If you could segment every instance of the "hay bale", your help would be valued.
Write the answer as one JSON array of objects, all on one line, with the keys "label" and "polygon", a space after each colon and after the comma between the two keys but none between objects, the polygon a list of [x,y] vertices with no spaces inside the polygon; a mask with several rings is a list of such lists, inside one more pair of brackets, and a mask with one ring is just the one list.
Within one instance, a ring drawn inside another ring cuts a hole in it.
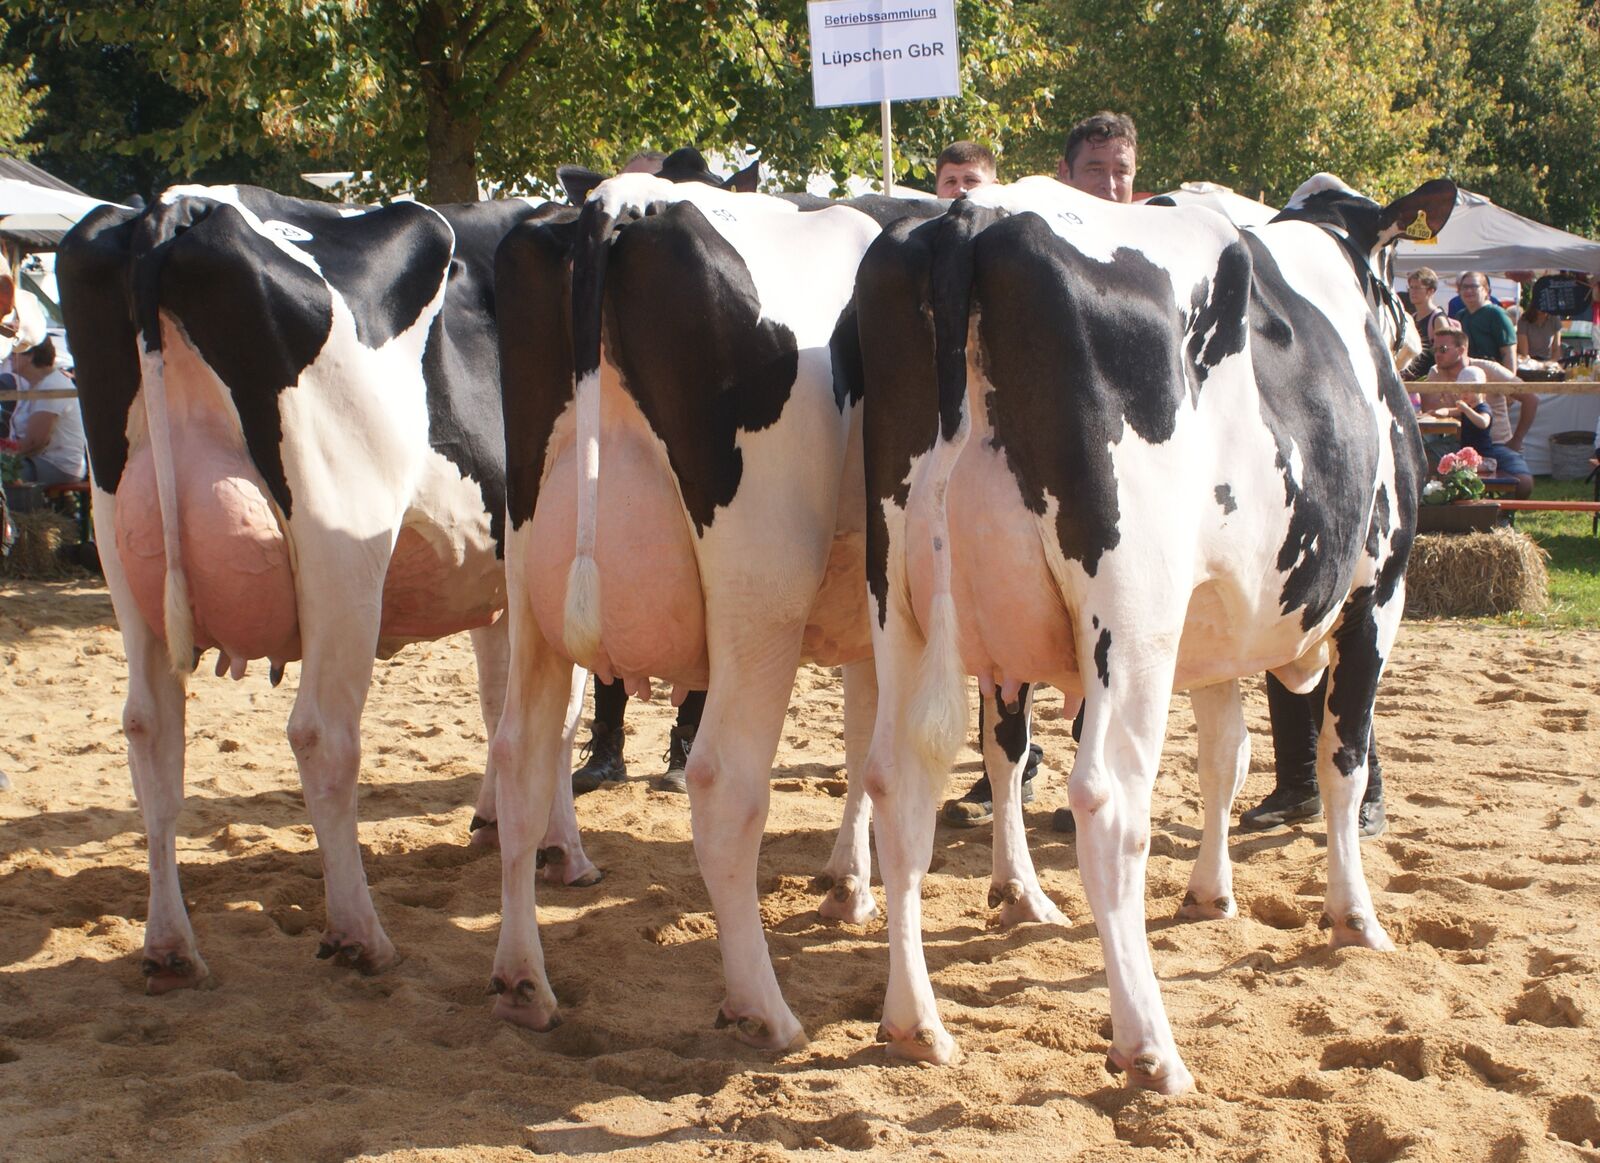
[{"label": "hay bale", "polygon": [[1548,606],[1548,579],[1545,561],[1548,555],[1526,534],[1504,526],[1489,532],[1458,534],[1419,534],[1415,540],[1407,567],[1405,616],[1413,618],[1486,616],[1518,611],[1534,614]]},{"label": "hay bale", "polygon": [[78,539],[77,524],[69,518],[49,509],[11,515],[16,531],[16,539],[9,556],[0,560],[0,574],[13,577],[39,579],[58,578],[76,574],[79,568],[62,553],[63,547],[75,546]]}]

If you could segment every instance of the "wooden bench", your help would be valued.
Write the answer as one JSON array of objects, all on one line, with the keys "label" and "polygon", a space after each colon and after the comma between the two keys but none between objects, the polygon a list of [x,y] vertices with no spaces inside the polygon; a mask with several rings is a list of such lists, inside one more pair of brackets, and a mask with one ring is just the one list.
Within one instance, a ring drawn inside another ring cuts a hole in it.
[{"label": "wooden bench", "polygon": [[1498,503],[1502,512],[1512,513],[1530,511],[1547,511],[1587,513],[1592,514],[1591,533],[1600,533],[1600,500],[1593,501],[1527,500],[1511,500],[1501,499]]},{"label": "wooden bench", "polygon": [[80,544],[85,544],[92,540],[91,521],[90,484],[86,481],[48,485],[43,488],[44,495],[47,500],[74,497]]}]

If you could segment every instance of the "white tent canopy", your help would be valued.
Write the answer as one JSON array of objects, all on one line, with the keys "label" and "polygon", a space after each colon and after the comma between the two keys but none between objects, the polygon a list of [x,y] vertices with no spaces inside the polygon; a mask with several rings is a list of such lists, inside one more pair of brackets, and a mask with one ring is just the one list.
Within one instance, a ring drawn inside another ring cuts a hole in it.
[{"label": "white tent canopy", "polygon": [[103,202],[97,199],[12,178],[0,178],[0,230],[11,231],[64,232],[69,230],[83,217]]},{"label": "white tent canopy", "polygon": [[1493,272],[1544,270],[1600,271],[1600,243],[1537,222],[1500,207],[1482,195],[1459,189],[1454,211],[1435,242],[1419,243],[1402,238],[1395,253],[1395,271],[1404,274],[1426,266],[1441,274],[1454,274],[1469,270]]}]

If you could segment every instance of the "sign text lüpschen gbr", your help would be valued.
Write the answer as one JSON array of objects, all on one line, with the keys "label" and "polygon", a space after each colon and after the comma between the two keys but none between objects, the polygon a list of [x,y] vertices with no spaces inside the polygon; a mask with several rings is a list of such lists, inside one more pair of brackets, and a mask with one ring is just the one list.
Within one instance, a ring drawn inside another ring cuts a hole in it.
[{"label": "sign text l\u00fcpschen gbr", "polygon": [[813,50],[814,100],[819,107],[878,102],[885,97],[895,101],[959,95],[959,59],[954,0],[815,0],[807,5]]}]

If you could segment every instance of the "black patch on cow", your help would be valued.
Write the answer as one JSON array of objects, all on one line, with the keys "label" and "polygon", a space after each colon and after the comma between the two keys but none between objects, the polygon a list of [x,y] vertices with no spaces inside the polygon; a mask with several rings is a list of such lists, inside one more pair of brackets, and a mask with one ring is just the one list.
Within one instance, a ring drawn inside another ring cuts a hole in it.
[{"label": "black patch on cow", "polygon": [[880,628],[887,617],[889,536],[884,507],[890,504],[903,509],[907,502],[912,461],[932,448],[938,433],[938,393],[934,370],[934,335],[927,313],[931,292],[933,224],[904,220],[890,224],[870,246],[858,268],[856,288],[860,361],[868,388],[863,400],[863,439],[867,496],[866,570]]},{"label": "black patch on cow", "polygon": [[1109,688],[1109,652],[1111,644],[1111,634],[1108,628],[1102,628],[1099,635],[1093,652],[1096,666],[1096,673],[1105,688]]},{"label": "black patch on cow", "polygon": [[1229,484],[1223,483],[1214,488],[1214,497],[1216,502],[1222,509],[1224,515],[1231,515],[1238,507]]},{"label": "black patch on cow", "polygon": [[445,303],[430,331],[423,357],[431,447],[478,484],[498,552],[503,554],[506,505],[505,472],[506,429],[503,417],[495,287],[495,252],[511,228],[546,211],[519,200],[445,205],[437,208],[455,231],[455,254],[450,263]]},{"label": "black patch on cow", "polygon": [[1021,684],[1015,710],[1008,712],[998,689],[992,697],[994,714],[992,721],[995,739],[1010,762],[1014,765],[1021,760],[1029,742],[1029,715],[1024,711],[1030,684]]},{"label": "black patch on cow", "polygon": [[257,232],[237,209],[225,203],[208,203],[203,214],[193,213],[182,231],[170,233],[169,217],[151,213],[140,223],[148,250],[135,241],[135,286],[144,341],[149,345],[159,309],[168,311],[179,321],[194,347],[231,393],[251,458],[286,518],[293,512],[282,460],[278,394],[294,384],[325,345],[331,329],[332,300],[327,283],[309,268],[284,256],[277,246]]},{"label": "black patch on cow", "polygon": [[[1367,517],[1375,478],[1379,432],[1360,390],[1350,348],[1328,317],[1289,286],[1269,251],[1252,235],[1243,235],[1252,252],[1254,275],[1250,304],[1251,352],[1262,418],[1277,447],[1276,463],[1283,477],[1290,528],[1276,558],[1276,568],[1287,575],[1279,600],[1283,614],[1300,609],[1302,628],[1310,629],[1332,612],[1345,597],[1368,532]],[[1301,460],[1298,481],[1290,467],[1293,449]]]},{"label": "black patch on cow", "polygon": [[1375,588],[1368,586],[1353,591],[1346,602],[1340,624],[1335,633],[1338,655],[1328,681],[1327,709],[1335,716],[1335,728],[1339,743],[1332,758],[1341,775],[1349,777],[1366,762],[1371,739],[1373,706],[1384,660],[1377,648],[1377,625],[1374,615]]},{"label": "black patch on cow", "polygon": [[1098,629],[1100,625],[1100,621],[1097,615],[1093,615],[1091,620],[1093,628]]},{"label": "black patch on cow", "polygon": [[137,214],[119,207],[101,206],[90,212],[63,239],[57,257],[57,272],[63,318],[76,360],[76,378],[89,456],[96,484],[107,492],[116,493],[128,454],[126,431],[128,415],[140,385],[137,329],[132,315],[129,282],[129,261]]},{"label": "black patch on cow", "polygon": [[[452,260],[452,240],[431,210],[415,203],[398,202],[379,211],[329,220],[321,216],[301,223],[287,217],[283,219],[306,230],[313,237],[293,244],[316,260],[323,276],[340,294],[354,318],[357,340],[374,351],[413,326],[439,290],[441,270]],[[525,202],[494,204],[494,212],[507,207],[525,210]],[[452,209],[465,224],[461,206]],[[494,243],[487,244],[491,256]]]},{"label": "black patch on cow", "polygon": [[574,381],[567,260],[576,238],[576,211],[569,211],[566,220],[525,222],[509,230],[496,251],[494,269],[497,306],[504,428],[507,511],[513,530],[532,517],[545,471],[545,459],[554,424],[573,398]]},{"label": "black patch on cow", "polygon": [[664,443],[688,513],[700,535],[712,524],[717,510],[734,500],[743,471],[743,454],[736,444],[739,433],[763,431],[779,420],[794,385],[798,367],[798,345],[788,327],[762,317],[760,298],[745,262],[693,204],[680,201],[621,229],[612,243],[604,290],[606,347],[648,423]]},{"label": "black patch on cow", "polygon": [[[1055,527],[1062,552],[1094,576],[1101,556],[1120,542],[1120,514],[1110,446],[1120,442],[1129,426],[1145,441],[1158,444],[1171,439],[1188,384],[1201,378],[1186,337],[1189,322],[1179,310],[1168,275],[1137,250],[1119,249],[1107,263],[1083,255],[1030,212],[989,225],[975,240],[975,278],[984,371],[994,389],[987,396],[989,419],[1027,509],[1044,516],[1049,496],[1059,501]],[[1238,325],[1227,322],[1220,304],[1244,301],[1239,291],[1223,282],[1248,278],[1249,262],[1235,262],[1211,284],[1211,299],[1220,305],[1206,313],[1209,332],[1226,336]]]},{"label": "black patch on cow", "polygon": [[1199,385],[1223,359],[1244,350],[1247,331],[1246,310],[1251,280],[1251,261],[1249,251],[1242,242],[1233,242],[1227,246],[1219,257],[1216,278],[1195,286],[1191,299],[1192,318],[1188,325],[1188,357]]},{"label": "black patch on cow", "polygon": [[1366,545],[1367,554],[1376,559],[1380,552],[1384,539],[1391,527],[1390,499],[1387,484],[1380,483],[1375,496]]},{"label": "black patch on cow", "polygon": [[829,345],[835,404],[842,412],[862,400],[864,385],[855,300],[853,295],[845,306],[834,328]]}]

